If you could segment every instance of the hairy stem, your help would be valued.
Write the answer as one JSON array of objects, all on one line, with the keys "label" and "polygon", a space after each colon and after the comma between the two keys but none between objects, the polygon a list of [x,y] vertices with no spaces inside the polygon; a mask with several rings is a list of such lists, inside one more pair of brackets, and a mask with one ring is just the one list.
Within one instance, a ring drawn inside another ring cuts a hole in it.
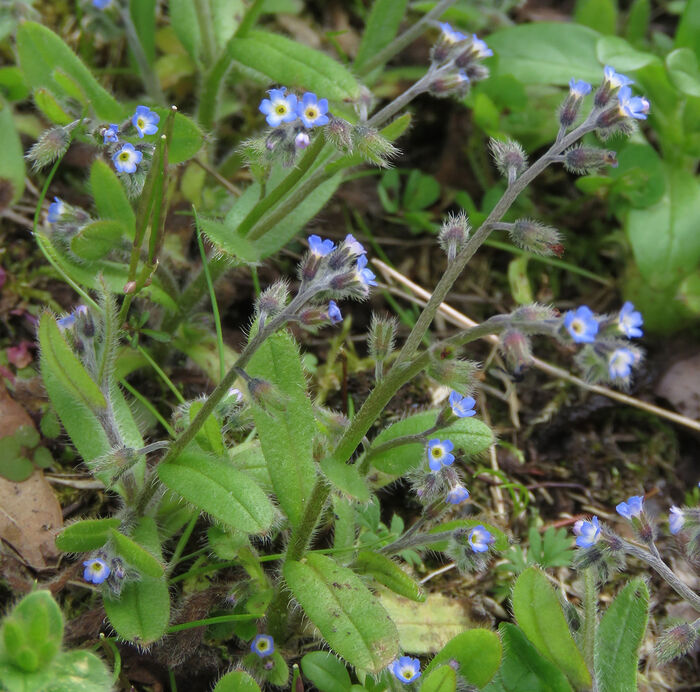
[{"label": "hairy stem", "polygon": [[595,576],[592,569],[588,568],[583,570],[584,584],[584,595],[583,604],[584,608],[583,617],[583,630],[582,634],[584,659],[591,674],[594,670],[594,662],[595,640],[597,621],[597,610],[598,592],[596,587]]}]

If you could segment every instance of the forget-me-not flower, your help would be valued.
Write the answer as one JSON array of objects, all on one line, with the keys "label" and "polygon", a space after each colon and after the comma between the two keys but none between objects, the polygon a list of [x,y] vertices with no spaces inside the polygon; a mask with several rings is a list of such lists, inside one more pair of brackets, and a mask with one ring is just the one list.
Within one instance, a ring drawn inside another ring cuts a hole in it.
[{"label": "forget-me-not flower", "polygon": [[356,269],[359,280],[364,284],[368,286],[377,286],[376,278],[375,274],[367,267],[368,260],[364,254],[357,258]]},{"label": "forget-me-not flower", "polygon": [[473,551],[479,553],[486,552],[495,540],[492,534],[482,525],[478,525],[470,530],[468,536],[468,541]]},{"label": "forget-me-not flower", "polygon": [[599,328],[599,325],[592,311],[586,306],[581,306],[574,311],[568,311],[564,317],[564,325],[575,343],[590,343],[594,342]]},{"label": "forget-me-not flower", "polygon": [[320,257],[330,254],[335,248],[333,241],[329,239],[322,239],[319,235],[313,234],[308,237],[309,248],[312,253]]},{"label": "forget-me-not flower", "polygon": [[442,441],[436,438],[429,441],[427,450],[428,454],[429,466],[432,471],[437,471],[443,466],[449,466],[454,462],[455,456],[450,453],[454,447],[453,443],[448,439]]},{"label": "forget-me-not flower", "polygon": [[135,149],[133,145],[129,143],[125,143],[120,150],[115,153],[112,157],[113,162],[117,171],[121,173],[134,173],[136,170],[143,157],[142,152]]},{"label": "forget-me-not flower", "polygon": [[452,391],[449,397],[449,403],[454,414],[458,417],[462,418],[474,416],[476,414],[475,407],[476,402],[474,398],[470,396],[462,397],[457,391]]},{"label": "forget-me-not flower", "polygon": [[610,88],[619,88],[635,83],[631,79],[626,76],[616,72],[612,66],[605,66],[604,73],[605,80]]},{"label": "forget-me-not flower", "polygon": [[577,537],[576,540],[576,545],[580,547],[587,548],[596,543],[600,535],[600,528],[599,521],[597,516],[593,516],[590,521],[578,520],[573,527],[573,531]]},{"label": "forget-me-not flower", "polygon": [[582,98],[591,92],[592,88],[591,84],[588,83],[582,80],[577,80],[574,78],[572,78],[569,83],[570,89],[571,94],[578,98]]},{"label": "forget-me-not flower", "polygon": [[342,244],[349,250],[351,254],[358,256],[365,255],[367,251],[361,243],[355,239],[355,237],[351,234],[347,234]]},{"label": "forget-me-not flower", "polygon": [[641,313],[635,310],[634,306],[631,302],[627,301],[623,305],[620,311],[618,321],[618,326],[621,332],[625,334],[629,338],[641,337],[644,334],[640,328],[643,323],[643,319]]},{"label": "forget-me-not flower", "polygon": [[442,37],[445,42],[451,44],[458,43],[467,39],[466,35],[458,31],[453,29],[449,23],[439,23],[442,33]]},{"label": "forget-me-not flower", "polygon": [[634,352],[627,348],[617,348],[608,356],[608,366],[609,374],[612,379],[624,379],[630,376],[632,367],[637,360],[637,356]]},{"label": "forget-me-not flower", "polygon": [[138,105],[132,119],[132,123],[135,127],[139,138],[142,138],[146,135],[152,135],[157,133],[158,129],[157,125],[160,119],[159,115],[145,106]]},{"label": "forget-me-not flower", "polygon": [[617,513],[627,519],[631,519],[640,515],[643,511],[643,504],[644,496],[630,496],[626,502],[619,503],[616,507]]},{"label": "forget-me-not flower", "polygon": [[306,92],[303,96],[301,101],[297,105],[297,115],[302,121],[305,127],[310,129],[316,126],[322,126],[328,124],[329,120],[328,114],[328,100],[324,98],[319,100],[315,94],[311,92]]},{"label": "forget-me-not flower", "polygon": [[337,304],[334,300],[330,300],[328,308],[328,316],[332,324],[337,324],[343,321],[341,312]]},{"label": "forget-me-not flower", "polygon": [[103,144],[119,142],[118,141],[119,124],[111,124],[102,130],[103,140]]},{"label": "forget-me-not flower", "polygon": [[416,680],[421,675],[419,659],[407,656],[403,656],[389,664],[389,669],[396,679],[404,684],[408,684]]},{"label": "forget-me-not flower", "polygon": [[276,127],[283,123],[291,122],[297,119],[297,96],[293,94],[286,95],[286,87],[282,87],[278,89],[272,89],[268,91],[270,98],[262,100],[259,106],[259,110],[267,116],[266,121],[272,127]]},{"label": "forget-me-not flower", "polygon": [[58,221],[63,214],[65,210],[65,206],[64,202],[57,197],[54,197],[54,202],[49,205],[48,215],[47,219],[49,223],[54,223]]},{"label": "forget-me-not flower", "polygon": [[95,8],[101,10],[105,9],[112,4],[112,0],[92,0],[92,3]]},{"label": "forget-me-not flower", "polygon": [[682,529],[684,524],[685,517],[682,509],[677,506],[671,506],[669,513],[669,525],[671,534],[675,535],[679,533]]},{"label": "forget-me-not flower", "polygon": [[485,41],[478,38],[476,34],[473,34],[471,48],[476,58],[481,59],[488,57],[493,56],[493,50],[489,48]]},{"label": "forget-me-not flower", "polygon": [[470,493],[465,487],[460,484],[452,486],[446,497],[446,502],[452,504],[459,504],[465,501],[470,497]]},{"label": "forget-me-not flower", "polygon": [[275,648],[273,638],[269,635],[263,634],[259,634],[251,641],[250,650],[261,658],[264,658],[274,653]]},{"label": "forget-me-not flower", "polygon": [[82,562],[85,567],[83,575],[84,580],[96,584],[101,584],[108,578],[111,570],[108,564],[103,560],[99,558],[95,558]]},{"label": "forget-me-not flower", "polygon": [[633,96],[629,86],[622,86],[618,94],[619,108],[622,114],[628,117],[636,119],[645,120],[650,109],[650,103],[645,97]]}]

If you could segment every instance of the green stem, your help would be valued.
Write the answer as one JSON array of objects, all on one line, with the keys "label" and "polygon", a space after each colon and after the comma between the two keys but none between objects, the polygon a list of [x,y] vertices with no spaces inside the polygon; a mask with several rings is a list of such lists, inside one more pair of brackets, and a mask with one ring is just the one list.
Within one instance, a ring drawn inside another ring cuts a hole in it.
[{"label": "green stem", "polygon": [[235,32],[234,37],[243,38],[247,35],[256,22],[263,9],[265,0],[255,0],[246,11],[243,18]]},{"label": "green stem", "polygon": [[207,68],[214,62],[216,49],[216,43],[211,12],[210,0],[194,0],[194,4],[198,22],[201,33],[201,43],[204,63]]},{"label": "green stem", "polygon": [[596,584],[595,576],[591,568],[583,569],[584,585],[584,595],[583,604],[584,608],[583,617],[583,630],[582,634],[584,659],[591,674],[594,672],[594,663],[595,641],[597,625],[597,612],[598,592]]},{"label": "green stem", "polygon": [[442,531],[444,532],[427,533],[405,534],[392,543],[380,549],[380,552],[388,555],[395,554],[407,549],[437,542],[450,539],[454,536],[454,531]]},{"label": "green stem", "polygon": [[176,625],[170,627],[166,630],[166,634],[170,634],[192,628],[222,623],[255,620],[264,617],[264,613],[245,613],[241,614],[235,614],[218,616],[189,622]]},{"label": "green stem", "polygon": [[193,515],[179,539],[176,547],[169,561],[169,566],[168,573],[176,566],[193,531],[196,523],[199,518],[199,513],[194,511]]},{"label": "green stem", "polygon": [[155,361],[151,356],[146,349],[139,345],[137,349],[148,362],[167,387],[168,387],[181,404],[185,402],[185,398],[166,374]]},{"label": "green stem", "polygon": [[139,67],[146,91],[149,95],[158,105],[165,105],[165,99],[158,79],[144,51],[128,8],[124,8],[121,12],[121,17],[128,43]]}]

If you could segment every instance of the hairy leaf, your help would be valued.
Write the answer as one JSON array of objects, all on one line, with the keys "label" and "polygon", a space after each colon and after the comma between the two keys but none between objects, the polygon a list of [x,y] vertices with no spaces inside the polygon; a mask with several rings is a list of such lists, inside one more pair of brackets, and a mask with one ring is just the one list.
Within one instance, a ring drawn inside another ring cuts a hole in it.
[{"label": "hairy leaf", "polygon": [[108,541],[111,535],[111,530],[118,528],[121,522],[119,518],[106,518],[102,519],[86,519],[66,526],[56,538],[56,547],[65,552],[86,552],[100,548]]},{"label": "hairy leaf", "polygon": [[353,565],[354,570],[370,576],[394,592],[411,600],[421,602],[427,600],[424,591],[416,581],[389,558],[381,554],[365,550],[359,553]]}]

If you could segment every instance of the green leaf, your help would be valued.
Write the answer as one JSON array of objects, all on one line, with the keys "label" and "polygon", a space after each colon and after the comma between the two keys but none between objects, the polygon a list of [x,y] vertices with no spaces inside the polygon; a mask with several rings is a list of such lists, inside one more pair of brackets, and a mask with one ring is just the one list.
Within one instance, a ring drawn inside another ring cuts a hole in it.
[{"label": "green leaf", "polygon": [[278,501],[293,527],[298,527],[317,478],[317,471],[313,458],[313,440],[315,432],[315,422],[313,408],[306,392],[306,382],[298,347],[290,335],[285,332],[278,332],[267,339],[252,357],[248,367],[249,376],[266,379],[274,385],[284,399],[284,411],[267,412],[257,405],[253,407],[253,416],[263,452]]},{"label": "green leaf", "polygon": [[463,677],[470,683],[480,688],[486,685],[496,673],[500,665],[502,656],[501,643],[496,633],[486,629],[476,628],[464,632],[451,639],[431,661],[425,671],[426,675],[440,666],[454,660],[459,664],[459,675]]},{"label": "green leaf", "polygon": [[634,44],[641,43],[645,38],[648,32],[651,13],[651,5],[650,0],[634,0],[628,14],[625,29],[625,38]]},{"label": "green leaf", "polygon": [[683,93],[690,96],[696,97],[700,96],[700,71],[698,68],[698,60],[694,52],[688,48],[679,48],[668,54],[666,58],[666,65],[669,72],[669,76],[674,85]]},{"label": "green leaf", "polygon": [[649,604],[649,594],[647,586],[642,579],[634,579],[627,584],[607,609],[601,620],[596,633],[595,666],[597,682],[600,690],[616,690],[616,692],[633,692],[637,690],[638,651],[646,629]]},{"label": "green leaf", "polygon": [[28,88],[22,72],[19,67],[13,65],[11,66],[0,67],[0,94],[10,102],[23,101],[28,97],[29,93],[29,88]]},{"label": "green leaf", "polygon": [[65,110],[52,93],[48,89],[42,88],[38,88],[34,90],[34,100],[37,107],[50,121],[59,125],[66,125],[74,120],[73,115]]},{"label": "green leaf", "polygon": [[512,74],[518,81],[527,84],[554,84],[566,86],[574,75],[578,78],[598,85],[603,77],[601,67],[595,56],[595,46],[601,34],[589,28],[572,23],[552,22],[539,22],[527,24],[521,24],[498,31],[489,35],[488,44],[498,58],[496,73],[500,75]]},{"label": "green leaf", "polygon": [[41,315],[39,326],[39,338],[41,349],[41,369],[43,377],[48,370],[72,394],[75,400],[93,410],[105,409],[107,404],[103,394],[65,340],[54,318],[48,312]]},{"label": "green leaf", "polygon": [[356,465],[342,462],[337,462],[332,458],[327,458],[321,461],[321,468],[325,476],[339,489],[347,495],[361,502],[368,502],[370,494],[366,480],[360,474]]},{"label": "green leaf", "polygon": [[169,13],[172,26],[178,38],[184,47],[195,62],[198,62],[199,58],[201,43],[201,33],[195,4],[190,0],[170,0],[169,5]]},{"label": "green leaf", "polygon": [[441,187],[437,180],[432,176],[421,173],[418,169],[413,169],[410,173],[407,179],[403,195],[403,205],[405,210],[410,211],[416,211],[424,209],[432,205],[439,199],[441,192]]},{"label": "green leaf", "polygon": [[364,71],[365,64],[388,45],[395,37],[406,11],[408,0],[375,0],[366,22],[354,64],[355,70],[361,75]]},{"label": "green leaf", "polygon": [[[224,252],[245,262],[254,263],[260,260],[259,250],[253,243],[237,233],[235,228],[226,223],[203,217],[199,217],[201,229],[211,243]],[[248,187],[234,207],[240,204],[245,205],[248,201],[252,202],[248,210],[251,210],[258,198],[257,191],[252,188],[257,187],[257,183]]]},{"label": "green leaf", "polygon": [[614,35],[616,32],[617,16],[618,11],[616,0],[577,0],[574,18],[576,22],[589,27],[603,34],[607,34]]},{"label": "green leaf", "polygon": [[86,67],[58,35],[40,24],[33,22],[24,22],[17,30],[16,40],[20,66],[30,87],[35,88],[44,87],[58,96],[69,96],[54,78],[54,70],[59,69],[78,83],[98,117],[107,122],[120,122],[126,115],[126,110],[105,89],[101,87]]},{"label": "green leaf", "polygon": [[304,655],[301,661],[301,668],[304,676],[322,692],[348,692],[351,688],[351,679],[343,663],[332,654],[324,651],[315,651]]},{"label": "green leaf", "polygon": [[650,64],[659,62],[659,58],[651,53],[637,50],[630,45],[625,39],[613,36],[606,36],[599,40],[596,47],[596,54],[601,63],[613,65],[616,70],[627,72],[637,70]]},{"label": "green leaf", "polygon": [[121,222],[110,220],[97,220],[82,227],[71,240],[71,250],[80,257],[89,261],[103,259],[112,251],[126,244],[128,237],[126,228]]},{"label": "green leaf", "polygon": [[[200,150],[204,142],[204,136],[198,125],[190,118],[181,113],[177,112],[174,120],[172,137],[168,149],[168,161],[170,165],[182,163],[194,157]],[[151,109],[160,115],[160,122],[164,126],[171,111],[169,108],[157,107]]]},{"label": "green leaf", "polygon": [[23,148],[19,136],[15,127],[10,107],[0,99],[0,150],[3,154],[0,158],[0,201],[0,207],[9,206],[21,198],[24,190],[24,182],[26,169],[25,165]]},{"label": "green leaf", "polygon": [[90,188],[98,212],[101,219],[111,220],[120,222],[127,230],[129,239],[133,240],[135,229],[135,214],[119,179],[111,167],[101,159],[97,158],[92,165],[90,175]]},{"label": "green leaf", "polygon": [[114,529],[111,529],[111,537],[120,556],[129,564],[143,574],[155,578],[161,577],[164,573],[164,567],[158,560],[145,549],[129,537],[121,533]]},{"label": "green leaf", "polygon": [[83,650],[77,650],[60,653],[52,667],[52,683],[46,688],[46,692],[110,692],[113,688],[112,674],[102,660],[92,652]]},{"label": "green leaf", "polygon": [[699,63],[700,61],[700,0],[688,0],[680,20],[675,36],[675,48],[688,47],[694,50]]},{"label": "green leaf", "polygon": [[[608,184],[612,181],[610,186],[611,194],[623,198],[634,208],[649,208],[661,200],[666,189],[666,174],[661,158],[654,148],[644,142],[632,142],[624,145],[618,152],[619,167],[611,169],[607,178]],[[624,206],[618,203],[614,206]]]},{"label": "green leaf", "polygon": [[591,679],[582,656],[572,637],[558,598],[543,572],[532,566],[524,571],[518,578],[514,586],[512,598],[513,611],[519,625],[533,645],[549,660],[565,673],[576,689],[587,689],[591,684]]},{"label": "green leaf", "polygon": [[[213,692],[260,692],[260,688],[253,678],[247,673],[243,671],[233,671],[223,676],[217,683]],[[190,0],[186,0],[188,3]]]},{"label": "green leaf", "polygon": [[[493,435],[490,429],[482,422],[474,418],[463,418],[433,434],[434,437],[449,438],[453,443],[456,450],[462,450],[468,457],[477,454],[488,448],[493,442]],[[399,446],[372,456],[371,461],[372,465],[379,470],[392,475],[399,476],[416,467],[425,460],[424,446],[418,442]],[[406,418],[395,423],[378,434],[371,444],[375,447],[399,437],[420,433],[433,427],[437,420],[438,412],[433,409]]]},{"label": "green leaf", "polygon": [[217,459],[202,453],[187,450],[172,461],[158,466],[158,477],[169,488],[203,511],[227,525],[250,534],[264,533],[271,525],[274,515],[274,508],[265,494],[249,476],[233,467],[227,459]]},{"label": "green leaf", "polygon": [[121,522],[119,518],[106,518],[102,519],[93,519],[81,520],[65,527],[56,538],[56,546],[64,552],[88,552],[102,547],[110,538],[112,529],[118,528]]},{"label": "green leaf", "polygon": [[421,586],[395,563],[389,558],[381,554],[365,550],[360,552],[352,566],[357,571],[363,574],[369,575],[392,591],[413,601],[422,602],[426,600],[426,596]]},{"label": "green leaf", "polygon": [[331,558],[318,554],[310,553],[302,562],[290,561],[284,565],[284,576],[288,586],[313,624],[318,628],[329,646],[352,665],[361,670],[376,674],[382,671],[398,655],[398,634],[395,626],[382,606],[362,582],[350,569],[340,566]]},{"label": "green leaf", "polygon": [[130,0],[129,5],[130,14],[140,43],[148,61],[152,65],[155,60],[156,13],[156,0]]},{"label": "green leaf", "polygon": [[[205,451],[213,453],[218,456],[224,456],[226,452],[221,425],[214,415],[207,418],[204,424],[198,432],[195,438],[197,442]],[[190,422],[192,422],[203,406],[204,401],[193,401],[189,407],[189,414]]]},{"label": "green leaf", "polygon": [[455,671],[448,665],[444,665],[434,670],[425,676],[421,685],[421,692],[455,692],[456,688],[457,680]]},{"label": "green leaf", "polygon": [[504,649],[504,656],[502,664],[494,680],[485,688],[483,692],[520,692],[525,689],[531,692],[573,692],[565,676],[556,666],[540,655],[521,630],[511,623],[501,623],[499,630]]}]

